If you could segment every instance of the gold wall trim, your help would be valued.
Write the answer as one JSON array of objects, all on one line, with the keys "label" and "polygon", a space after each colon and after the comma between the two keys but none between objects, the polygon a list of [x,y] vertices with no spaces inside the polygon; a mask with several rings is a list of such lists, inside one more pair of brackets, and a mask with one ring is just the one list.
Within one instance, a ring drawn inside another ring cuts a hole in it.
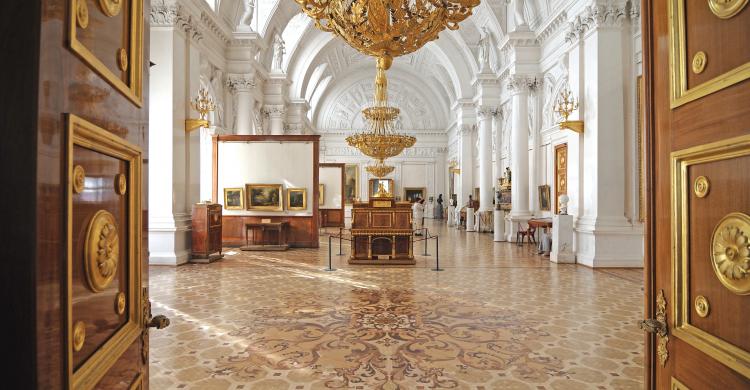
[{"label": "gold wall trim", "polygon": [[670,107],[673,109],[692,101],[721,90],[744,80],[750,78],[750,62],[745,63],[714,78],[691,88],[687,87],[687,77],[688,67],[686,43],[685,0],[670,0],[669,6],[670,34],[670,82],[671,96]]},{"label": "gold wall trim", "polygon": [[720,338],[692,325],[689,320],[689,315],[693,305],[689,298],[689,250],[690,246],[689,207],[689,197],[693,190],[693,185],[688,180],[688,170],[690,166],[746,156],[750,156],[750,135],[737,137],[672,152],[670,156],[671,174],[671,212],[672,250],[672,274],[674,335],[684,341],[746,377],[750,379],[750,353]]},{"label": "gold wall trim", "polygon": [[[128,81],[123,81],[119,75],[115,74],[113,70],[108,68],[97,56],[78,39],[77,32],[79,27],[78,20],[79,3],[87,0],[68,0],[68,45],[73,52],[93,70],[140,108],[143,104],[143,83],[142,78],[144,37],[143,4],[144,0],[129,0],[129,13],[122,17],[129,19],[124,24],[129,24],[127,54],[130,64],[126,72]],[[112,2],[101,0],[103,4]],[[103,10],[108,8],[102,5]]]},{"label": "gold wall trim", "polygon": [[674,377],[671,377],[671,382],[670,389],[673,390],[690,390],[689,387],[688,387]]},{"label": "gold wall trim", "polygon": [[[66,214],[66,260],[67,273],[65,282],[66,342],[66,353],[67,387],[74,389],[90,389],[94,387],[123,354],[141,334],[144,327],[142,314],[141,285],[141,268],[142,232],[141,209],[142,152],[140,148],[102,128],[73,114],[67,114],[66,119],[67,201]],[[74,339],[72,300],[73,296],[73,240],[73,173],[74,149],[76,145],[126,162],[128,167],[128,207],[126,229],[121,235],[127,237],[128,248],[126,258],[128,262],[127,273],[128,288],[126,292],[127,305],[124,313],[128,321],[97,350],[74,371],[73,365]]]}]

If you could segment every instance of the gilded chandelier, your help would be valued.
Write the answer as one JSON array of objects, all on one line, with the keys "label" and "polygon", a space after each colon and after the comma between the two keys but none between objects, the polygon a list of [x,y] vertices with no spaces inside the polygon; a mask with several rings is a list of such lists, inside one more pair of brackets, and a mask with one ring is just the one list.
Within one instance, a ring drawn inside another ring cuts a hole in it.
[{"label": "gilded chandelier", "polygon": [[378,162],[374,165],[370,165],[366,167],[367,172],[371,173],[374,176],[378,178],[382,178],[394,171],[395,167],[393,166],[386,165],[382,162]]},{"label": "gilded chandelier", "polygon": [[406,148],[412,147],[416,142],[415,137],[397,133],[393,127],[394,121],[401,112],[398,108],[388,106],[387,97],[387,81],[385,73],[393,61],[390,57],[379,57],[377,63],[377,72],[375,84],[375,100],[373,106],[363,109],[362,113],[367,123],[367,129],[360,133],[347,137],[346,140],[349,145],[358,149],[364,154],[378,161],[379,165],[383,166],[386,158],[398,155]]},{"label": "gilded chandelier", "polygon": [[584,129],[584,123],[580,120],[575,121],[567,120],[571,113],[579,108],[579,104],[568,89],[566,88],[561,91],[556,103],[554,110],[563,120],[557,124],[563,129],[568,129],[580,133],[582,133]]}]

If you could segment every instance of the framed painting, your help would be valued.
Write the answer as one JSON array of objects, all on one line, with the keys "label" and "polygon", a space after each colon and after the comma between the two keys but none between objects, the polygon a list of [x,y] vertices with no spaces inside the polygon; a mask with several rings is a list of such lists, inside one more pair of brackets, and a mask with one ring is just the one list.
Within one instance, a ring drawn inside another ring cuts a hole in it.
[{"label": "framed painting", "polygon": [[353,204],[359,197],[359,166],[356,164],[345,164],[345,177],[344,186],[345,200],[345,204]]},{"label": "framed painting", "polygon": [[224,188],[224,209],[229,210],[245,210],[244,188]]},{"label": "framed painting", "polygon": [[411,187],[404,187],[404,194],[403,199],[408,202],[413,203],[420,199],[424,199],[425,197],[426,189],[422,187],[423,188]]},{"label": "framed painting", "polygon": [[325,185],[323,184],[319,184],[319,192],[318,203],[320,206],[324,205],[325,201]]},{"label": "framed painting", "polygon": [[369,197],[374,197],[379,191],[381,184],[382,184],[384,191],[388,193],[392,198],[394,189],[393,179],[384,179],[374,178],[369,180]]},{"label": "framed painting", "polygon": [[549,185],[542,185],[538,187],[539,205],[540,210],[545,211],[550,211],[551,207],[550,198],[551,194]]},{"label": "framed painting", "polygon": [[306,195],[306,188],[288,188],[286,192],[287,206],[287,210],[307,210]]},{"label": "framed painting", "polygon": [[282,194],[283,196],[283,186],[280,184],[246,184],[247,208],[251,210],[283,211]]}]

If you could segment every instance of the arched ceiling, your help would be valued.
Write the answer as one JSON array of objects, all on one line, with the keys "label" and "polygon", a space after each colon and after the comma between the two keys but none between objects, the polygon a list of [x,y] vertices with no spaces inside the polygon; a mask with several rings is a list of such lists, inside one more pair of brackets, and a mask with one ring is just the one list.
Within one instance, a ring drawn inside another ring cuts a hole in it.
[{"label": "arched ceiling", "polygon": [[[305,16],[300,16],[299,6],[292,0],[255,0],[257,4],[253,27],[264,38],[266,50],[259,59],[265,66],[270,66],[272,41],[275,34],[281,34],[286,40],[286,53],[283,65],[291,82],[290,99],[306,99],[312,106],[308,115],[315,126],[322,131],[350,129],[362,124],[359,111],[371,102],[375,71],[374,59],[360,54],[332,34],[319,31]],[[496,45],[504,36],[513,13],[508,11],[509,2],[505,0],[484,0],[474,10],[474,14],[462,23],[457,31],[443,31],[437,39],[415,53],[397,58],[388,73],[389,85],[389,100],[401,109],[403,130],[445,130],[451,125],[451,106],[459,99],[471,99],[474,94],[472,79],[477,72],[476,49],[482,27],[488,28]],[[524,10],[532,28],[539,25],[555,6],[559,6],[565,0],[524,0]],[[240,0],[220,0],[219,11],[234,26],[243,7]]]}]

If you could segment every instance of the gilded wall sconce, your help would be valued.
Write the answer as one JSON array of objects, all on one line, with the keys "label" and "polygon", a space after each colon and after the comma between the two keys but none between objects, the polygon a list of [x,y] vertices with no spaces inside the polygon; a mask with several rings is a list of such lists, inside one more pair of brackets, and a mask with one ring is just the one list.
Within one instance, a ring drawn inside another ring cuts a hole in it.
[{"label": "gilded wall sconce", "polygon": [[213,99],[209,96],[208,92],[205,88],[201,88],[198,94],[190,103],[192,108],[199,113],[199,119],[186,119],[185,124],[185,131],[189,132],[202,127],[209,127],[210,123],[208,120],[208,113],[214,111],[216,107]]},{"label": "gilded wall sconce", "polygon": [[556,103],[554,111],[563,119],[558,124],[561,129],[568,129],[582,134],[584,130],[584,122],[581,120],[567,120],[571,113],[579,108],[578,102],[572,97],[569,89],[566,88],[561,91]]}]

